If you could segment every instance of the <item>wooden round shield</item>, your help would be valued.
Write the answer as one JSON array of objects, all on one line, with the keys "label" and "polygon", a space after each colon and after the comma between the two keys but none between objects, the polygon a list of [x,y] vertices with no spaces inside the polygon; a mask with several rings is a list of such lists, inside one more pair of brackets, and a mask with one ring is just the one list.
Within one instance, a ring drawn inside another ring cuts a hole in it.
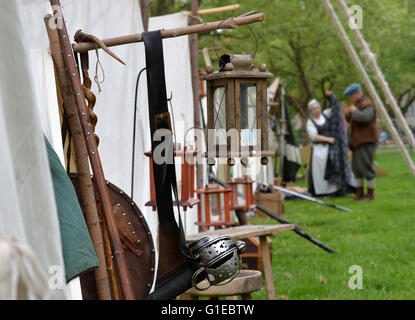
[{"label": "wooden round shield", "polygon": [[[123,247],[129,273],[131,285],[136,299],[141,299],[149,294],[155,275],[155,250],[151,233],[144,217],[140,210],[130,197],[124,192],[113,184],[107,181],[107,185],[114,210],[114,214]],[[81,287],[84,300],[94,300],[98,299],[95,281],[95,277],[93,272],[89,272],[81,276]],[[118,295],[120,299],[123,299],[116,268],[114,266],[114,274],[108,271],[108,276],[111,284],[111,277],[115,278],[117,284],[118,292],[114,292],[113,287],[111,290],[114,299]],[[78,179],[76,174],[71,174],[70,176],[79,200],[80,198],[80,192]],[[98,195],[94,188],[96,202],[102,228],[102,212]]]}]

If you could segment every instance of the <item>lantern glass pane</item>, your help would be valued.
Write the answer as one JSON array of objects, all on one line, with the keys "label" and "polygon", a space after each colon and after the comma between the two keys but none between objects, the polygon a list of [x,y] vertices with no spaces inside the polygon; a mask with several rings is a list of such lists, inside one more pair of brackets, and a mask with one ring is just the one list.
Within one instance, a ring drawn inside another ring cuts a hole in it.
[{"label": "lantern glass pane", "polygon": [[224,197],[222,193],[220,193],[210,194],[211,218],[212,216],[213,220],[220,220],[224,211],[224,200],[223,202]]},{"label": "lantern glass pane", "polygon": [[240,85],[240,118],[241,140],[241,145],[248,146],[252,146],[256,144],[256,136],[255,138],[257,123],[257,117],[256,94],[256,84],[244,83]]},{"label": "lantern glass pane", "polygon": [[214,89],[213,100],[213,111],[214,129],[225,129],[225,131],[227,127],[226,124],[226,91],[225,87],[218,87]]}]

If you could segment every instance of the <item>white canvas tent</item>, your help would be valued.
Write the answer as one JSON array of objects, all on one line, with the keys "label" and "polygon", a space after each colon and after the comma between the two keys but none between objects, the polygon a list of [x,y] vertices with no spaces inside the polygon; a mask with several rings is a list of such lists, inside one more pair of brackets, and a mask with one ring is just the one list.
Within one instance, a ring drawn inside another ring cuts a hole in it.
[{"label": "white canvas tent", "polygon": [[[5,163],[0,170],[5,170],[4,176],[8,179],[1,182],[0,187],[16,184],[16,188],[8,190],[9,201],[1,204],[15,208],[31,206],[29,212],[42,208],[42,213],[49,221],[38,220],[35,230],[54,239],[40,249],[34,244],[35,253],[43,264],[51,262],[62,265],[62,256],[57,219],[56,206],[52,197],[50,177],[47,172],[47,161],[42,136],[43,131],[64,164],[64,157],[60,127],[60,118],[57,98],[55,77],[48,39],[43,19],[46,13],[52,13],[48,0],[7,0],[0,6],[9,6],[14,9],[14,14],[20,18],[6,26],[18,34],[15,46],[11,45],[2,55],[8,54],[23,61],[19,67],[25,70],[14,70],[14,74],[21,75],[31,73],[31,77],[25,77],[26,82],[33,78],[28,87],[32,90],[21,90],[22,82],[14,85],[11,97],[22,97],[19,101],[26,104],[17,115],[12,114],[3,120],[0,113],[0,120],[11,123],[9,118],[16,116],[15,122],[30,118],[35,124],[36,133],[31,131],[31,143],[24,152],[31,152],[31,156],[22,159],[34,159],[39,177],[33,173],[33,181],[25,178],[21,183],[28,186],[36,185],[37,191],[42,190],[42,183],[45,190],[43,198],[38,196],[31,204],[29,196],[19,189],[19,179],[11,174],[16,164],[15,159],[0,159]],[[115,184],[126,192],[130,193],[135,82],[139,71],[145,67],[144,50],[143,44],[131,44],[111,49],[128,64],[124,67],[100,50],[99,57],[105,73],[105,79],[100,95],[94,82],[92,90],[98,95],[94,111],[98,117],[96,132],[100,139],[99,151],[106,179]],[[105,38],[143,32],[139,0],[61,0],[69,34],[72,37],[78,29],[101,38]],[[168,95],[172,94],[175,133],[177,141],[183,145],[186,130],[193,125],[194,118],[189,47],[187,36],[163,40],[164,50],[166,81]],[[135,190],[133,199],[143,213],[151,230],[155,244],[157,244],[157,213],[144,205],[150,198],[148,160],[143,153],[150,150],[146,80],[145,72],[140,80],[138,95],[138,108],[135,165]],[[149,30],[187,26],[189,16],[183,12],[166,16],[150,18]],[[194,224],[197,218],[197,209],[193,208],[187,211],[183,216],[187,233],[197,233],[197,228]],[[13,147],[19,141],[5,140],[3,134],[0,141],[7,154],[13,156]],[[22,228],[8,231],[24,235],[24,224],[32,218],[24,216],[27,210],[20,216]],[[25,195],[25,203],[21,204],[17,198],[14,207],[10,204],[12,191],[17,195]],[[96,53],[90,52],[90,72],[93,79],[96,61]],[[73,295],[68,298],[80,298],[79,282],[76,289],[72,291]],[[8,226],[10,217],[4,214],[3,209],[0,217]],[[55,291],[52,297],[65,297],[65,293],[61,289],[62,293]],[[9,56],[2,59],[4,67],[8,67]],[[2,76],[10,74],[13,70],[2,70]],[[47,227],[51,231],[47,233],[39,231]],[[29,243],[43,243],[36,238]],[[180,181],[180,166],[177,166],[177,174]],[[5,126],[8,135],[11,128]],[[1,23],[9,23],[4,18]],[[9,43],[10,38],[2,42]],[[7,105],[9,112],[12,107]],[[48,254],[52,256],[44,258]]]},{"label": "white canvas tent", "polygon": [[[144,48],[143,44],[132,44],[111,49],[128,64],[123,66],[100,50],[99,58],[105,73],[105,81],[101,86],[103,90],[100,94],[94,81],[92,89],[97,96],[97,101],[94,110],[98,117],[96,132],[100,139],[99,150],[106,178],[129,194],[131,187],[131,171],[135,85],[138,72],[145,67]],[[28,46],[31,50],[32,63],[35,71],[37,97],[43,130],[63,162],[63,155],[60,123],[52,58],[48,49],[49,45],[43,18],[46,13],[52,13],[48,0],[37,1],[24,1],[23,20],[32,27],[27,28]],[[81,1],[63,0],[62,3],[68,31],[71,38],[78,29],[103,38],[143,32],[139,0],[87,0]],[[193,125],[193,104],[189,48],[187,36],[163,40],[166,75],[167,94],[172,93],[172,103],[174,110],[174,123],[177,141],[183,145],[185,130]],[[157,244],[157,228],[158,224],[157,213],[143,205],[150,199],[148,158],[142,153],[151,149],[149,132],[146,77],[144,72],[140,80],[138,95],[138,103],[135,164],[134,200],[143,213],[152,232],[154,242]],[[188,16],[184,12],[170,15],[150,18],[149,30],[187,26]],[[198,232],[194,223],[197,217],[197,210],[195,206],[182,215],[188,233]],[[96,52],[90,52],[90,73],[92,79],[95,74]],[[180,181],[180,166],[177,166],[177,174]]]},{"label": "white canvas tent", "polygon": [[56,204],[53,195],[53,189],[44,140],[41,129],[41,123],[35,97],[34,82],[27,44],[23,30],[25,30],[24,23],[20,18],[22,9],[19,1],[5,0],[1,2],[0,19],[0,41],[4,44],[0,53],[0,147],[1,151],[0,164],[0,299],[20,299],[51,298],[62,299],[66,297],[66,288],[52,290],[48,287],[49,271],[60,267],[61,272],[56,275],[58,282],[64,283],[64,269]]}]

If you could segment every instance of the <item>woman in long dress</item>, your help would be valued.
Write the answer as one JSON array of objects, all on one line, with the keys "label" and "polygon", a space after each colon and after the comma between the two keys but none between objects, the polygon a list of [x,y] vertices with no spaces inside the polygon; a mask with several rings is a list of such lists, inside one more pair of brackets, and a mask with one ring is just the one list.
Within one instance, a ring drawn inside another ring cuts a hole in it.
[{"label": "woman in long dress", "polygon": [[308,107],[310,113],[310,117],[306,123],[307,132],[312,142],[312,148],[310,166],[308,178],[308,190],[312,195],[323,196],[331,196],[336,195],[340,188],[340,187],[335,184],[329,182],[325,178],[326,169],[329,151],[329,145],[335,143],[335,139],[329,136],[330,134],[329,119],[331,116],[331,109],[327,109],[322,112],[320,103],[315,98],[309,102]]}]

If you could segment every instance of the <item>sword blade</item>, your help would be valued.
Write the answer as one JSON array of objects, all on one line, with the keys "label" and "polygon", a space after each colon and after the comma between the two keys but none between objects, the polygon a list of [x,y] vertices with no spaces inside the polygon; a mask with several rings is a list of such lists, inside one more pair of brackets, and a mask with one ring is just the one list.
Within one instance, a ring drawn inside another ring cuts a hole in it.
[{"label": "sword blade", "polygon": [[[327,246],[318,240],[309,235],[305,232],[297,225],[295,225],[295,229],[291,230],[300,236],[316,245],[326,251],[330,253],[338,253],[338,252],[331,248]],[[256,201],[254,202],[257,208],[262,211],[269,216],[277,221],[282,224],[291,224],[290,222],[277,215],[271,211],[262,206],[257,202]],[[229,187],[229,185],[215,176],[214,174],[210,173],[208,178],[214,181],[220,185],[225,187]],[[238,195],[244,198],[244,195],[238,192]]]},{"label": "sword blade", "polygon": [[[287,189],[279,186],[274,185],[273,188],[280,191],[296,196],[303,199],[317,203],[334,208],[338,209],[339,210],[348,212],[352,212],[352,210],[351,209],[340,206],[318,199]],[[258,182],[259,185],[266,186],[264,183]]]}]

